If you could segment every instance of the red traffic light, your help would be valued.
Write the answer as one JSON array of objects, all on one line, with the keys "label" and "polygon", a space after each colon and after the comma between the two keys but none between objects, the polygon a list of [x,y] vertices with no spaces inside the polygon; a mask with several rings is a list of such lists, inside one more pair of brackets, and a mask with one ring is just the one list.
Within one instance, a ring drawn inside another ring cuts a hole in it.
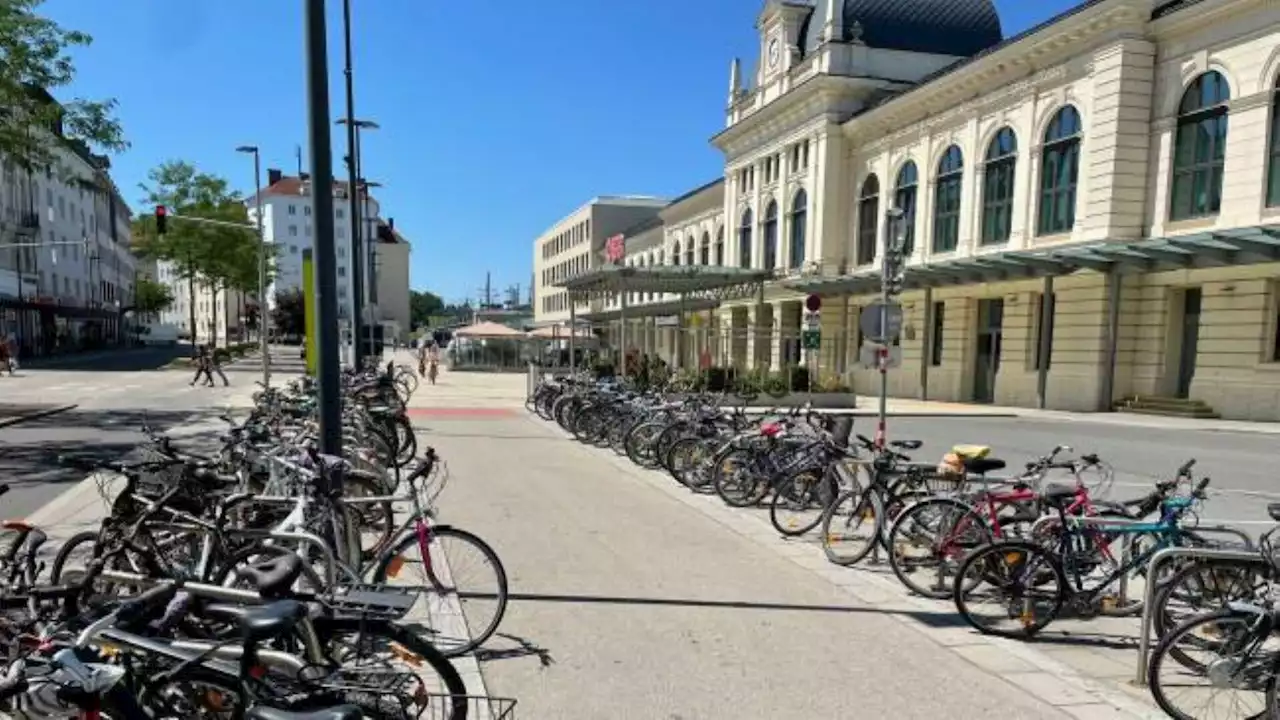
[{"label": "red traffic light", "polygon": [[166,221],[167,217],[167,208],[163,205],[157,205],[155,208],[155,216],[157,229],[157,233],[162,235],[166,233],[167,225]]},{"label": "red traffic light", "polygon": [[155,213],[157,217],[164,217],[166,214],[166,207],[162,205],[158,205],[155,209]]}]

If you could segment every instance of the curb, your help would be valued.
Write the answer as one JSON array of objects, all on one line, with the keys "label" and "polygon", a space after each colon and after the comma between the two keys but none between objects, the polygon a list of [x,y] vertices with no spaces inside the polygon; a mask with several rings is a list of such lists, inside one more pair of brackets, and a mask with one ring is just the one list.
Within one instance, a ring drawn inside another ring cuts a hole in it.
[{"label": "curb", "polygon": [[0,419],[0,428],[8,427],[29,421],[54,415],[77,408],[78,404],[74,404],[61,405],[24,414],[8,418]]}]

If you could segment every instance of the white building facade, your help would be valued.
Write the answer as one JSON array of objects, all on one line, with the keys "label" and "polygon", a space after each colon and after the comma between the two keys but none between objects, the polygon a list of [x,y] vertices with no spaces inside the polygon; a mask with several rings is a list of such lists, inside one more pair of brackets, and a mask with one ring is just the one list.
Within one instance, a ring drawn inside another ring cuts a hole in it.
[{"label": "white building facade", "polygon": [[[727,302],[704,314],[717,364],[780,372],[792,361],[785,341],[797,332],[805,296],[822,295],[822,343],[813,367],[870,395],[879,376],[859,363],[859,311],[876,301],[887,241],[901,232],[909,249],[903,283],[904,328],[891,343],[900,348],[901,364],[890,373],[891,394],[902,397],[1095,411],[1154,397],[1180,412],[1280,421],[1280,6],[1263,0],[1091,0],[1017,37],[1003,39],[995,7],[985,0],[951,3],[819,0],[809,3],[769,1],[757,18],[761,54],[749,88],[735,60],[731,71],[726,128],[711,140],[725,155],[722,213],[694,224],[725,230],[724,264],[772,270],[761,297]],[[674,264],[676,240],[687,250],[688,234],[672,230],[664,240],[664,264]],[[905,211],[901,230],[888,220],[890,207]]]},{"label": "white building facade", "polygon": [[65,148],[59,152],[58,168],[28,172],[10,162],[0,162],[0,299],[6,333],[15,333],[25,354],[44,355],[112,345],[125,341],[122,316],[132,300],[137,265],[131,249],[131,212],[110,178],[108,158],[91,154],[84,146],[62,139]]}]

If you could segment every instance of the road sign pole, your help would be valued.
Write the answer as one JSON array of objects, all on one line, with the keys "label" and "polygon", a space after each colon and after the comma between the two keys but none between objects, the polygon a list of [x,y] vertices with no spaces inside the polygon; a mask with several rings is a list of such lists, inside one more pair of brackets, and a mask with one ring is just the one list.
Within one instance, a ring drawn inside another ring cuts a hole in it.
[{"label": "road sign pole", "polygon": [[893,229],[892,239],[882,261],[882,275],[880,321],[880,327],[883,334],[878,354],[880,379],[880,390],[877,432],[875,438],[876,446],[882,450],[886,447],[887,437],[888,367],[890,363],[890,349],[895,333],[889,332],[890,301],[896,282],[896,275],[903,260],[902,255],[905,248],[906,214],[899,208],[893,207],[888,212]]}]

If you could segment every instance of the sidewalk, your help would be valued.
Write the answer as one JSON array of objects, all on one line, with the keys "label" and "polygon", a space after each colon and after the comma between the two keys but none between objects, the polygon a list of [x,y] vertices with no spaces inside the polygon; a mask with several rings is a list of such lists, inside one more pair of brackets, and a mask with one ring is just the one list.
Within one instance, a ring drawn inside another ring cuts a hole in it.
[{"label": "sidewalk", "polygon": [[34,404],[0,403],[0,428],[11,426],[24,422],[54,415],[77,407],[75,403],[68,404],[50,403]]}]

